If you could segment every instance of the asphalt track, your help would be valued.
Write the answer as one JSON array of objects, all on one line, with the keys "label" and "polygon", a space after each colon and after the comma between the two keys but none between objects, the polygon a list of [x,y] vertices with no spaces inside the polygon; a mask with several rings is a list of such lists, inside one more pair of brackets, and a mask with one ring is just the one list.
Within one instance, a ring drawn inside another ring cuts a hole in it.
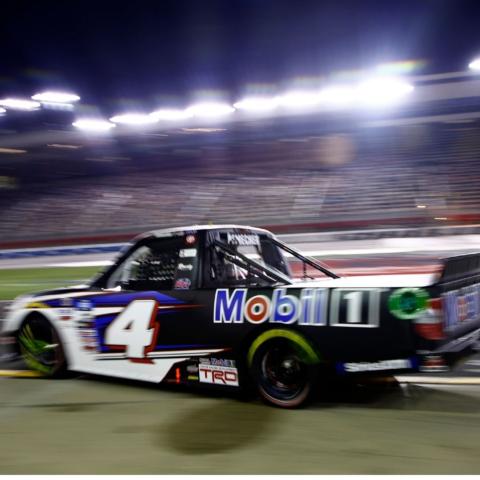
[{"label": "asphalt track", "polygon": [[406,388],[365,387],[341,394],[336,398],[315,403],[304,409],[287,411],[231,396],[162,388],[91,377],[65,380],[49,380],[34,378],[0,379],[0,474],[7,474],[369,474],[478,474],[480,467],[478,452],[478,434],[480,427],[480,387],[462,386],[430,386],[412,385]]},{"label": "asphalt track", "polygon": [[[49,380],[42,378],[11,378],[0,371],[0,474],[297,474],[479,474],[478,442],[480,427],[480,360],[477,356],[455,372],[434,381],[447,384],[428,384],[412,383],[401,386],[376,385],[349,387],[337,392],[324,385],[314,402],[306,408],[289,411],[263,405],[259,400],[221,392],[160,386],[89,376],[84,376],[63,380]],[[18,368],[19,364],[2,364],[0,368]]]}]

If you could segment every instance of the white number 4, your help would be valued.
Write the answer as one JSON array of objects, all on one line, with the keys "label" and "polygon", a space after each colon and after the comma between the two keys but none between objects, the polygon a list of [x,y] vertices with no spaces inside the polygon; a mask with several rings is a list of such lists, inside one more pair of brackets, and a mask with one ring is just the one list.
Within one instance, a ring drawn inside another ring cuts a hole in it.
[{"label": "white number 4", "polygon": [[157,305],[156,300],[135,300],[128,305],[107,328],[105,332],[105,346],[125,347],[127,357],[134,359],[144,359],[150,348],[153,349],[158,331],[159,325],[156,321]]}]

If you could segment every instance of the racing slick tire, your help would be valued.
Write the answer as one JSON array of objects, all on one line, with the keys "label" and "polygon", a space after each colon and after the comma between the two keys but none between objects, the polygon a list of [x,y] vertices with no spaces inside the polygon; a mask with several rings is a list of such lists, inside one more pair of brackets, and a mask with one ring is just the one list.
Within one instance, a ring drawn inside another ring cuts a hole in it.
[{"label": "racing slick tire", "polygon": [[259,393],[264,401],[277,407],[290,408],[295,408],[304,404],[308,401],[316,386],[319,373],[319,358],[309,343],[300,334],[286,330],[271,330],[258,337],[251,345],[247,358],[250,369],[250,375]]},{"label": "racing slick tire", "polygon": [[17,339],[19,350],[22,358],[28,367],[43,374],[43,376],[51,378],[62,378],[68,376],[67,364],[63,347],[57,332],[50,322],[43,316],[39,314],[32,314],[24,320],[18,332]]}]

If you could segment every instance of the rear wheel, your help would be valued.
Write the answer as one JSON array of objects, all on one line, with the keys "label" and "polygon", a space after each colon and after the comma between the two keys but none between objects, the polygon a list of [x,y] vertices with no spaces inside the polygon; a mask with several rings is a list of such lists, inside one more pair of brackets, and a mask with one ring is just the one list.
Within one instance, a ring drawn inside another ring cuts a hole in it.
[{"label": "rear wheel", "polygon": [[32,315],[23,322],[18,334],[18,342],[21,355],[27,366],[32,369],[40,372],[49,377],[63,377],[67,372],[67,366],[64,351],[59,337],[56,331],[49,321],[41,315]]},{"label": "rear wheel", "polygon": [[251,363],[250,369],[252,377],[262,398],[267,402],[279,407],[290,408],[298,407],[307,401],[314,388],[318,374],[318,368],[316,362],[309,355],[308,349],[291,339],[283,337],[268,339],[257,347],[254,352],[249,355]]}]

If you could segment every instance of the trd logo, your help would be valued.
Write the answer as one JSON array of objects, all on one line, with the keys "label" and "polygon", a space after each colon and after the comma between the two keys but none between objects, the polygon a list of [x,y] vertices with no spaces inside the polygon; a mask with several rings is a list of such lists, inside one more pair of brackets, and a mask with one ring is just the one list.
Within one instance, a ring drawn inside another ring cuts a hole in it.
[{"label": "trd logo", "polygon": [[217,384],[221,385],[230,386],[239,386],[237,368],[219,367],[221,368],[209,365],[199,365],[199,381],[203,383]]}]

